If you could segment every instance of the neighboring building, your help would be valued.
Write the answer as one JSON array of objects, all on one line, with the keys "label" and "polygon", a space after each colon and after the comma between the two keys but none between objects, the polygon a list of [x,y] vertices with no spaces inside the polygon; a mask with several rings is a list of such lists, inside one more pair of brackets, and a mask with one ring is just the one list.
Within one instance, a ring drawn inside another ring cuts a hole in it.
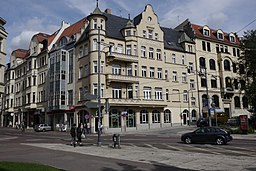
[{"label": "neighboring building", "polygon": [[195,41],[196,45],[196,68],[198,79],[198,87],[200,103],[199,104],[200,112],[202,113],[203,117],[207,117],[208,110],[207,103],[207,95],[206,86],[208,82],[209,105],[211,109],[214,102],[215,108],[216,113],[226,113],[229,117],[238,116],[242,114],[251,115],[248,111],[248,99],[244,96],[244,92],[240,90],[240,86],[245,86],[245,82],[239,79],[239,72],[242,73],[244,72],[244,66],[238,63],[238,60],[241,54],[240,44],[240,40],[235,33],[228,33],[224,32],[220,29],[216,30],[212,29],[207,26],[201,26],[193,24],[186,20],[178,26],[177,25],[176,30],[180,30],[184,31]]},{"label": "neighboring building", "polygon": [[[90,123],[92,131],[97,131],[98,127],[98,118],[96,112],[98,108],[97,100],[92,97],[97,97],[98,81],[98,62],[99,62],[101,71],[100,78],[102,112],[103,114],[102,122],[105,131],[117,132],[124,131],[170,127],[173,125],[187,125],[189,120],[196,121],[199,116],[199,111],[197,105],[196,75],[192,72],[195,67],[195,43],[187,36],[185,32],[181,32],[168,28],[161,27],[151,5],[147,5],[144,11],[132,20],[113,15],[108,8],[103,14],[98,7],[87,17],[90,23],[76,44],[76,89],[77,95],[75,112],[78,116],[76,123],[83,122]],[[100,52],[101,60],[98,61],[98,35],[100,38]],[[109,48],[111,44],[113,60],[108,56]],[[186,68],[190,65],[190,71]]]},{"label": "neighboring building", "polygon": [[5,29],[4,26],[6,23],[6,21],[2,18],[0,16],[0,126],[4,125],[3,124],[3,110],[2,112],[3,106],[3,96],[5,87],[4,80],[4,76],[6,60],[6,42],[7,34],[8,34]]}]

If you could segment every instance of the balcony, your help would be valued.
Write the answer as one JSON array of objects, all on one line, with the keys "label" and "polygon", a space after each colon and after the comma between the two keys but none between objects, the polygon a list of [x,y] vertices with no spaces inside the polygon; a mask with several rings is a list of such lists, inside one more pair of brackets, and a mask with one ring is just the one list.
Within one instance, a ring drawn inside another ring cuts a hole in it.
[{"label": "balcony", "polygon": [[164,102],[163,100],[152,100],[136,99],[109,99],[110,106],[115,106],[113,105],[120,106],[130,106],[147,107],[165,107],[167,106]]},{"label": "balcony", "polygon": [[122,53],[111,52],[113,53],[109,56],[113,56],[114,58],[110,61],[118,61],[133,62],[138,62],[138,56],[124,54]]},{"label": "balcony", "polygon": [[107,74],[107,81],[108,83],[113,82],[117,82],[132,83],[138,83],[139,81],[138,77],[131,76],[125,75],[121,75]]}]

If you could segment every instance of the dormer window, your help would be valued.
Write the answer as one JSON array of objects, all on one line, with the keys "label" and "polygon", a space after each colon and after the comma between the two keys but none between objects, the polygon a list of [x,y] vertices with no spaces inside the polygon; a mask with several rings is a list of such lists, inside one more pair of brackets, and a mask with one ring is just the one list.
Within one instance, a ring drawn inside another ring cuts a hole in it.
[{"label": "dormer window", "polygon": [[230,42],[234,42],[233,43],[235,42],[235,37],[234,36],[230,36]]},{"label": "dormer window", "polygon": [[93,28],[96,29],[97,29],[97,19],[93,19]]},{"label": "dormer window", "polygon": [[208,29],[203,29],[203,34],[204,36],[208,36],[209,38],[210,34],[210,33]]},{"label": "dormer window", "polygon": [[219,40],[220,39],[223,40],[224,39],[223,35],[224,34],[219,32],[217,35]]},{"label": "dormer window", "polygon": [[126,36],[131,36],[131,30],[126,30]]}]

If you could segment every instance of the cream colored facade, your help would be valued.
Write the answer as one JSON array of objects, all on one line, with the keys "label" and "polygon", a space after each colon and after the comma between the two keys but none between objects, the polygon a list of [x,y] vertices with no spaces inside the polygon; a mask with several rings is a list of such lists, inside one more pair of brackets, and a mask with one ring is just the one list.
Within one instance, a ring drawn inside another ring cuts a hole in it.
[{"label": "cream colored facade", "polygon": [[4,75],[6,60],[6,43],[7,33],[4,27],[4,26],[6,23],[6,21],[2,18],[0,16],[0,126],[3,125],[3,114],[2,110],[3,106],[3,97],[5,85],[4,84]]}]

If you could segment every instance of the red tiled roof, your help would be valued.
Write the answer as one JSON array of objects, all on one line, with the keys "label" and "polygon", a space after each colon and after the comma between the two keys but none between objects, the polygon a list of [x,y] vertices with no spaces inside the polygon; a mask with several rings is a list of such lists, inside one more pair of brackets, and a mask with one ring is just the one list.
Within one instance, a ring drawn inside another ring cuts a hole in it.
[{"label": "red tiled roof", "polygon": [[56,43],[58,43],[63,36],[71,37],[73,35],[80,32],[82,27],[84,27],[86,22],[88,22],[86,18],[84,18],[82,19],[68,27],[68,28],[65,29],[59,38]]},{"label": "red tiled roof", "polygon": [[16,57],[19,58],[24,58],[28,56],[29,56],[29,50],[22,49],[18,49],[14,51]]},{"label": "red tiled roof", "polygon": [[45,33],[39,33],[35,34],[32,38],[32,40],[35,36],[40,44],[43,40],[48,39],[49,35]]},{"label": "red tiled roof", "polygon": [[210,30],[210,36],[208,37],[203,35],[203,28],[204,26],[197,25],[195,24],[191,24],[192,26],[192,28],[195,33],[196,37],[208,40],[210,39],[215,41],[220,42],[236,45],[240,45],[240,40],[236,34],[234,34],[235,36],[235,42],[230,42],[229,37],[229,33],[223,32],[224,36],[224,40],[221,40],[217,38],[217,30],[216,30],[209,28]]},{"label": "red tiled roof", "polygon": [[53,40],[56,36],[59,31],[58,29],[57,31],[52,34],[53,35],[48,36],[48,45],[50,45]]}]

